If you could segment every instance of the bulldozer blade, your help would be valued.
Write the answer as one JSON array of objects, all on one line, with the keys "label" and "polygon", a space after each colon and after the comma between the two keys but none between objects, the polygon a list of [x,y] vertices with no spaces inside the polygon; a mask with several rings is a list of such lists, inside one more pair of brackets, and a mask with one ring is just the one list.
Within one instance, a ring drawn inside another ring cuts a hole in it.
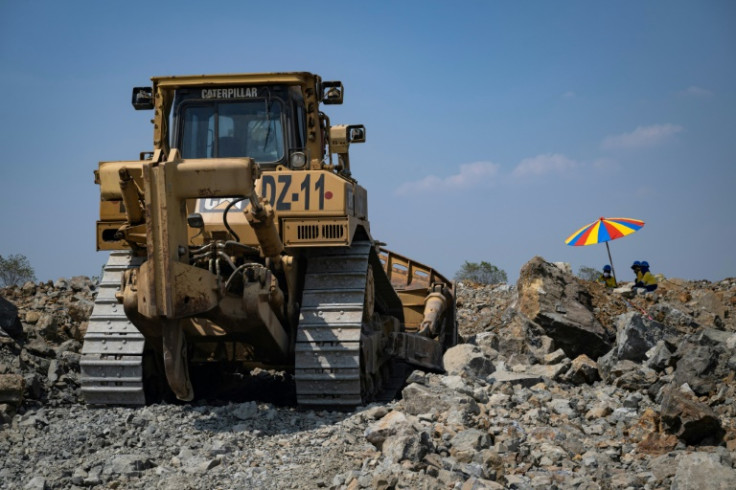
[{"label": "bulldozer blade", "polygon": [[443,353],[441,344],[434,340],[415,334],[401,332],[392,334],[391,339],[392,351],[393,355],[403,360],[412,365],[425,369],[437,372],[444,372],[443,361]]}]

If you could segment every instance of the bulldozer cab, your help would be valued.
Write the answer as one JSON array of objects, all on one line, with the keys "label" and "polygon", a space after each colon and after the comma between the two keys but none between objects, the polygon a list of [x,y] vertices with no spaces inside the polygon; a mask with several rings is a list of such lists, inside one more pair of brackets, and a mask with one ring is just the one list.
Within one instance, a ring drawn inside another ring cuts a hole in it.
[{"label": "bulldozer cab", "polygon": [[[362,125],[330,127],[328,118],[320,110],[320,104],[343,104],[343,84],[338,81],[324,81],[317,75],[304,72],[193,76],[153,77],[153,87],[134,87],[132,103],[136,110],[155,109],[154,124],[154,150],[161,150],[165,156],[174,147],[183,159],[233,158],[250,157],[263,169],[275,169],[279,166],[295,170],[322,170],[325,159],[332,163],[332,152],[344,160],[347,149],[346,143],[364,142],[366,133]],[[347,161],[342,167],[335,165],[333,169],[347,169]]]},{"label": "bulldozer cab", "polygon": [[171,146],[180,149],[182,158],[209,158],[250,157],[265,168],[287,164],[289,150],[304,151],[305,134],[304,105],[300,92],[296,87],[290,88],[283,86],[234,86],[213,89],[209,88],[183,88],[176,91],[173,107],[173,126]]}]

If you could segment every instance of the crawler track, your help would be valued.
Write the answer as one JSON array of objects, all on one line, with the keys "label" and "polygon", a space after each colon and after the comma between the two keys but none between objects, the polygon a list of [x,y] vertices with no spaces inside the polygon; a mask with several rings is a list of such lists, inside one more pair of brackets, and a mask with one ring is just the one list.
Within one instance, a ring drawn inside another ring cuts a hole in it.
[{"label": "crawler track", "polygon": [[144,337],[126,317],[122,306],[115,297],[115,293],[120,290],[122,275],[126,269],[140,266],[144,259],[132,257],[128,252],[113,252],[104,268],[103,275],[85,336],[80,364],[82,392],[88,405],[145,405],[145,398],[143,384],[143,355],[145,343]]},{"label": "crawler track", "polygon": [[[365,323],[373,314],[373,293],[381,294],[382,287],[374,287],[373,275],[376,268],[369,268],[372,250],[370,242],[356,242],[349,249],[328,248],[315,251],[308,259],[295,351],[295,376],[298,404],[308,406],[358,406],[373,398],[386,398],[388,388],[395,390],[400,385],[391,369],[396,363],[387,361],[370,373],[361,357],[361,350],[371,332]],[[386,383],[383,387],[374,378],[383,376]],[[374,301],[379,304],[380,297]]]}]

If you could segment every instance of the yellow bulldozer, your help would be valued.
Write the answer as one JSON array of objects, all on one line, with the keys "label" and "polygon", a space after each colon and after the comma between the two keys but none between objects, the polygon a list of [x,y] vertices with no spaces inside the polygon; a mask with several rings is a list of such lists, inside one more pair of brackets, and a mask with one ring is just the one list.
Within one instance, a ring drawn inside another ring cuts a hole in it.
[{"label": "yellow bulldozer", "polygon": [[380,397],[396,378],[396,367],[403,364],[442,372],[442,353],[457,342],[454,284],[433,269],[385,249],[371,236],[366,191],[351,175],[349,146],[365,141],[366,131],[363,125],[332,125],[320,106],[343,103],[344,88],[340,81],[325,81],[311,72],[152,77],[152,86],[133,88],[132,103],[136,110],[153,110],[154,151],[142,152],[136,161],[101,161],[94,177],[100,188],[100,218],[96,226],[97,251],[110,251],[84,341],[80,364],[82,392],[89,405],[142,405],[167,391],[185,402],[195,398],[194,374],[212,365],[224,370],[275,369],[293,374],[297,403],[308,406],[358,406]]}]

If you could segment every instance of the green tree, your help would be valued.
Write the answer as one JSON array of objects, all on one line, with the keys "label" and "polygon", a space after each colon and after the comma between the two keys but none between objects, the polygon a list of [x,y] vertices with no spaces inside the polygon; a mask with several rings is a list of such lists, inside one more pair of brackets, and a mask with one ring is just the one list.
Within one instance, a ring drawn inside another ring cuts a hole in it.
[{"label": "green tree", "polygon": [[507,275],[505,271],[488,262],[482,261],[478,263],[466,261],[455,276],[455,280],[468,281],[483,284],[494,284],[507,282]]},{"label": "green tree", "polygon": [[601,272],[594,268],[587,266],[581,266],[578,271],[578,277],[584,280],[592,281],[596,281],[599,276],[600,276]]},{"label": "green tree", "polygon": [[36,281],[35,273],[27,257],[21,254],[13,254],[5,258],[0,254],[0,286],[6,286],[19,285],[28,281]]}]

